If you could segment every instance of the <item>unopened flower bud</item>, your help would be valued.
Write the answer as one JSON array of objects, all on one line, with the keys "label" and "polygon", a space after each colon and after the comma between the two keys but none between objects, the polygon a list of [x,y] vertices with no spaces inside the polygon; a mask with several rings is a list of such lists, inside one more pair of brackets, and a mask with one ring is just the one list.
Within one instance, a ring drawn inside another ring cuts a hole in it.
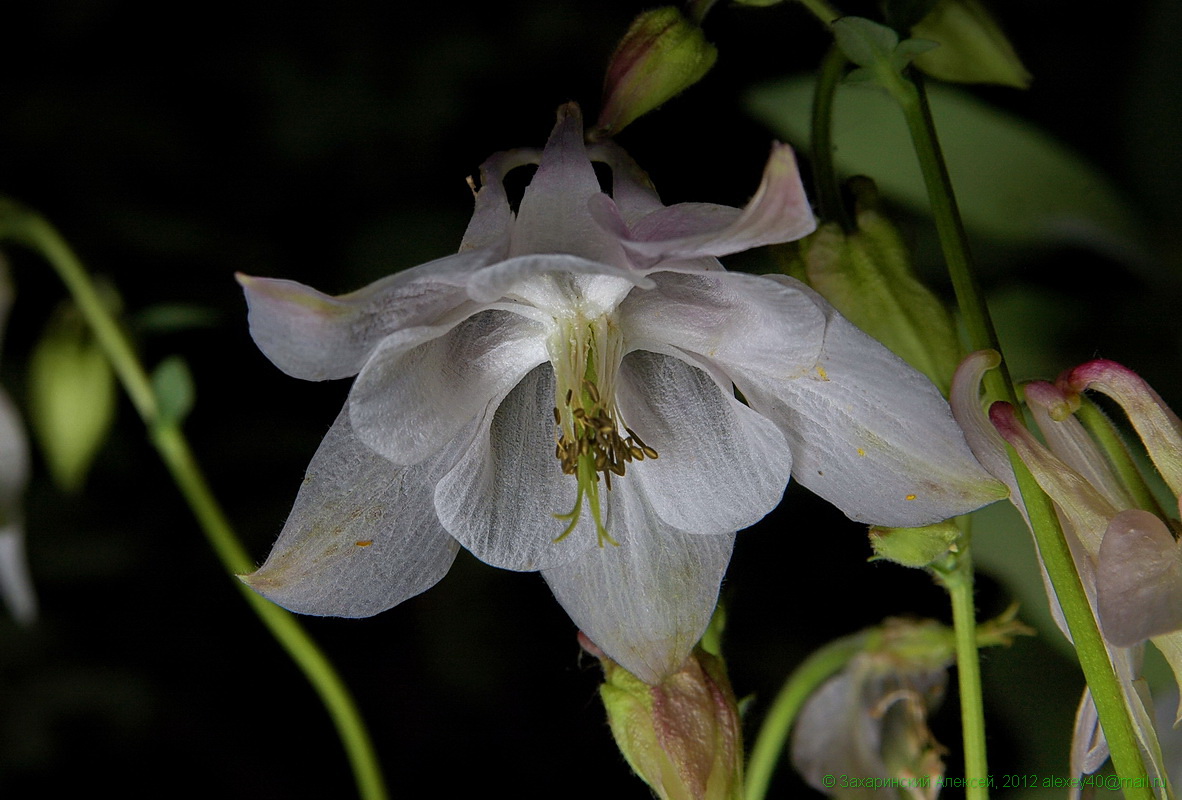
[{"label": "unopened flower bud", "polygon": [[661,800],[733,800],[742,796],[742,751],[740,722],[737,705],[721,660],[698,647],[680,670],[657,685],[647,684],[607,657],[580,634],[581,645],[600,659],[606,679],[600,691],[615,741],[633,770]]},{"label": "unopened flower bud", "polygon": [[835,222],[820,226],[816,232],[794,244],[797,256],[789,272],[812,286],[846,317],[921,372],[947,394],[959,359],[959,343],[951,317],[943,302],[915,276],[910,253],[894,225],[876,209],[873,184],[865,179],[850,184],[861,205],[856,217],[856,231],[846,234]]},{"label": "unopened flower bud", "polygon": [[915,528],[889,528],[877,526],[870,528],[869,535],[876,559],[888,560],[911,568],[923,568],[943,559],[949,554],[957,551],[961,532],[953,521],[945,521],[931,525]]},{"label": "unopened flower bud", "polygon": [[31,356],[29,368],[30,410],[33,429],[55,482],[65,491],[75,491],[80,488],[95,456],[114,420],[115,408],[115,381],[110,365],[72,304],[64,303],[53,315]]},{"label": "unopened flower bud", "polygon": [[1097,359],[1079,366],[1067,373],[1058,383],[1067,392],[1079,393],[1087,389],[1098,391],[1107,395],[1119,404],[1140,437],[1154,464],[1175,496],[1182,497],[1182,422],[1149,384],[1133,371],[1113,361]]},{"label": "unopened flower bud", "polygon": [[1009,41],[989,12],[978,0],[939,0],[929,14],[912,28],[912,36],[937,42],[941,45],[914,58],[915,65],[931,76],[950,82],[999,84],[1023,89],[1029,87],[1031,76],[1019,59]]},{"label": "unopened flower bud", "polygon": [[634,21],[612,56],[605,81],[603,108],[597,123],[597,136],[615,135],[634,120],[662,104],[697,82],[711,69],[717,57],[717,49],[707,41],[701,28],[687,19],[676,7],[663,7],[641,13]]}]

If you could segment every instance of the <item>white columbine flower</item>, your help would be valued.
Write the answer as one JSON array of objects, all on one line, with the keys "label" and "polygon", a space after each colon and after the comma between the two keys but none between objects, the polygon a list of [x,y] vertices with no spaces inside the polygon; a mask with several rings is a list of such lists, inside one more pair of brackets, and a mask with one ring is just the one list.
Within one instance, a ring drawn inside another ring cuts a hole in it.
[{"label": "white columbine flower", "polygon": [[[939,393],[927,380],[842,318],[819,296],[795,280],[725,272],[714,257],[800,237],[815,227],[789,147],[775,147],[755,197],[743,210],[710,204],[662,205],[644,173],[613,143],[585,146],[579,110],[565,105],[545,149],[496,154],[483,165],[475,210],[459,253],[391,276],[337,299],[288,281],[244,277],[252,336],[268,358],[291,376],[315,381],[357,375],[347,404],[313,458],[294,508],[268,560],[246,583],[276,602],[297,612],[355,617],[377,614],[430,587],[447,572],[460,544],[493,567],[540,571],[574,621],[608,656],[653,684],[679,669],[710,618],[737,531],[754,523],[778,504],[790,474],[858,520],[896,526],[927,524],[998,499],[997,485],[976,464]],[[508,171],[533,163],[538,168],[514,214],[501,181]],[[610,168],[611,188],[602,190],[591,161]]]}]

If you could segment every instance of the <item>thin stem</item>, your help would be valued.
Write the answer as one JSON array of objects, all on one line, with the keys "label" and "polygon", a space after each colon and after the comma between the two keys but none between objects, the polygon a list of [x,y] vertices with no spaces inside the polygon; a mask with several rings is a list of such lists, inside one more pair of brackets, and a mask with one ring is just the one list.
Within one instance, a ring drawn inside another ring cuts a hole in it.
[{"label": "thin stem", "polygon": [[988,769],[983,702],[974,600],[974,573],[969,545],[970,537],[966,521],[959,552],[951,556],[947,568],[934,569],[936,576],[949,593],[952,607],[955,636],[959,696],[961,707],[962,736],[967,783],[965,796],[970,800],[983,800],[988,797]]},{"label": "thin stem", "polygon": [[841,13],[837,11],[824,0],[798,0],[801,4],[824,24],[828,26],[835,20],[841,17]]},{"label": "thin stem", "polygon": [[[1147,773],[1120,686],[1051,502],[1011,448],[1007,448],[1039,551],[1068,624],[1087,683],[1092,692],[1117,771],[1125,778],[1144,778]],[[886,87],[903,110],[923,175],[942,248],[972,349],[1000,349],[997,336],[973,269],[970,250],[922,84],[897,75]],[[1017,407],[1016,394],[1003,359],[1001,368],[985,374],[985,389],[991,399],[1005,399]],[[1153,794],[1135,780],[1126,790],[1126,797],[1149,798]]]},{"label": "thin stem", "polygon": [[813,171],[813,180],[817,194],[819,216],[824,220],[838,222],[846,233],[855,231],[855,226],[842,201],[839,181],[833,159],[832,124],[833,107],[837,87],[843,77],[847,60],[839,47],[833,45],[826,54],[819,72],[812,103],[812,122],[810,148]]},{"label": "thin stem", "polygon": [[864,648],[867,634],[863,632],[834,641],[810,655],[789,677],[777,695],[761,727],[747,765],[744,800],[764,800],[777,763],[785,750],[787,736],[797,715],[805,702],[822,683],[843,668],[851,658]]},{"label": "thin stem", "polygon": [[1122,485],[1128,489],[1138,507],[1151,512],[1163,519],[1169,518],[1154,495],[1134,461],[1127,446],[1111,419],[1088,397],[1081,397],[1081,406],[1075,413],[1094,441],[1099,444],[1119,478]]},{"label": "thin stem", "polygon": [[[61,277],[87,321],[149,431],[150,438],[181,491],[215,553],[231,575],[250,571],[255,567],[211,491],[177,422],[161,418],[153,387],[128,338],[102,302],[87,271],[57,231],[43,218],[10,202],[0,201],[0,238],[11,238],[39,252]],[[330,714],[349,759],[360,796],[366,800],[384,800],[388,796],[372,743],[353,698],[327,658],[290,613],[266,600],[235,580],[235,585],[256,614],[307,677]]]}]

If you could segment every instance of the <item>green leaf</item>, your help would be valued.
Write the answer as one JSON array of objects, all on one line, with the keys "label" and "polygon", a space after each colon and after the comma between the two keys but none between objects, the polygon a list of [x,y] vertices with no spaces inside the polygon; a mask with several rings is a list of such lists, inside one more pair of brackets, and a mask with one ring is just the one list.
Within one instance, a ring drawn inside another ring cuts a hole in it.
[{"label": "green leaf", "polygon": [[870,67],[881,61],[888,59],[898,43],[898,35],[890,28],[865,18],[850,16],[835,20],[832,27],[837,44],[850,61],[862,67]]},{"label": "green leaf", "polygon": [[[965,224],[975,233],[1013,244],[1068,243],[1097,246],[1120,254],[1136,250],[1140,231],[1132,208],[1097,169],[1034,125],[998,110],[954,88],[930,84],[929,93],[932,110]],[[833,127],[837,168],[848,175],[865,174],[873,178],[886,197],[925,213],[928,208],[927,194],[901,111],[887,94],[855,85],[842,85],[836,95]],[[752,90],[747,99],[749,110],[779,135],[802,147],[808,144],[813,77],[796,77]]]},{"label": "green leaf", "polygon": [[180,424],[192,409],[195,401],[195,385],[190,371],[184,359],[175,355],[169,357],[159,364],[152,374],[152,382],[157,398],[161,423],[168,424]]}]

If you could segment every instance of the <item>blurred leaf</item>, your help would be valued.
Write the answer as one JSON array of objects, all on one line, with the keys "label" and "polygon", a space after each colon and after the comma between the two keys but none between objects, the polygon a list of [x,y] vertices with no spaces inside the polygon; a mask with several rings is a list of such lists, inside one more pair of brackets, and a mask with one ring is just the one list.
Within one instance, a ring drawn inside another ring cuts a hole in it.
[{"label": "blurred leaf", "polygon": [[160,420],[167,424],[179,424],[191,411],[195,401],[195,385],[190,371],[184,359],[176,355],[166,358],[152,373],[152,382],[159,406]]},{"label": "blurred leaf", "polygon": [[62,490],[72,492],[80,489],[95,457],[114,421],[116,392],[113,370],[71,301],[65,301],[55,311],[30,357],[29,370],[30,413],[33,431],[40,446],[53,479]]},{"label": "blurred leaf", "polygon": [[165,333],[192,329],[213,327],[217,324],[218,313],[213,309],[193,304],[179,303],[162,303],[147,307],[134,315],[131,322],[138,330]]},{"label": "blurred leaf", "polygon": [[[1031,124],[989,106],[952,87],[930,85],[929,91],[931,106],[965,225],[977,233],[1016,245],[1067,242],[1088,245],[1125,254],[1136,249],[1138,224],[1131,208],[1092,165]],[[833,125],[837,168],[848,174],[866,174],[875,179],[883,195],[920,211],[928,211],[927,195],[901,112],[884,92],[843,84],[836,96]],[[747,98],[749,110],[778,134],[801,146],[808,144],[813,77],[796,77],[754,89]]]}]

